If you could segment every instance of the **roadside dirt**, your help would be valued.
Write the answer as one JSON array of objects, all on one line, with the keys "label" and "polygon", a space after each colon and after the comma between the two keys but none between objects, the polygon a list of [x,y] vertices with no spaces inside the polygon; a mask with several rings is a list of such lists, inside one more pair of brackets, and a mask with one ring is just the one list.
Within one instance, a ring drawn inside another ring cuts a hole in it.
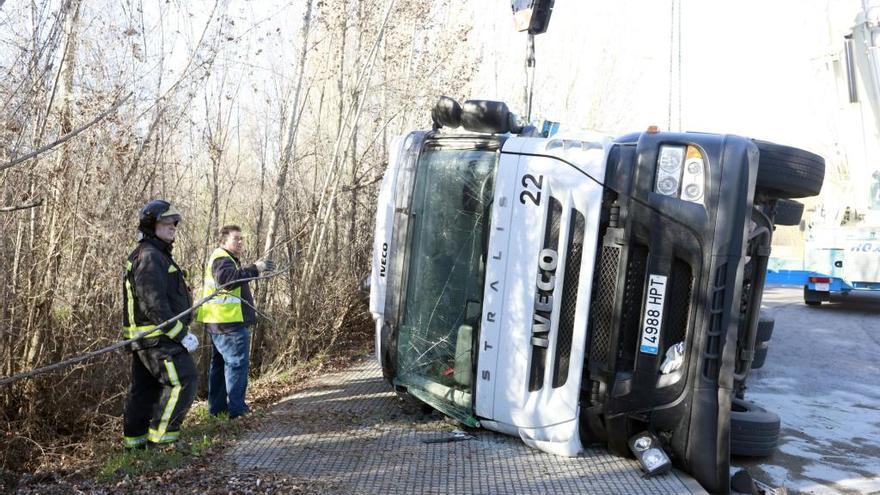
[{"label": "roadside dirt", "polygon": [[[98,481],[97,474],[104,460],[119,449],[115,430],[112,438],[96,438],[88,440],[55,460],[47,460],[36,472],[23,475],[12,483],[11,476],[6,475],[6,484],[0,479],[0,492],[24,495],[61,495],[86,493],[103,495],[172,493],[177,494],[271,494],[275,493],[312,494],[332,492],[334,488],[325,482],[265,471],[240,469],[224,460],[226,451],[234,445],[235,440],[219,442],[206,449],[199,457],[186,456],[179,468],[135,476],[116,475],[111,481]],[[263,420],[261,412],[282,398],[303,388],[310,378],[347,367],[355,357],[365,355],[371,342],[370,336],[353,336],[330,355],[278,377],[265,377],[250,387],[248,401],[254,413],[245,419],[239,420],[238,435],[260,426]]]}]

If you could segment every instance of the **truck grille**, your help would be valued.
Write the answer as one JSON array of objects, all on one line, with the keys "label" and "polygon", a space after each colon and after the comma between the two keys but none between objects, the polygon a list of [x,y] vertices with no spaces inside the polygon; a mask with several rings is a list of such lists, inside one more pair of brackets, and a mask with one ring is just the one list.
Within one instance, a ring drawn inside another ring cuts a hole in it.
[{"label": "truck grille", "polygon": [[628,260],[621,312],[621,327],[618,342],[618,371],[631,371],[634,367],[635,355],[640,335],[640,320],[647,267],[648,247],[636,245],[630,251]]},{"label": "truck grille", "polygon": [[710,300],[710,315],[709,328],[707,334],[706,345],[703,355],[703,376],[708,379],[717,382],[719,370],[719,363],[721,348],[721,336],[723,332],[723,308],[725,295],[727,272],[727,264],[724,264],[717,268],[714,279],[714,285],[711,291]]},{"label": "truck grille", "polygon": [[669,288],[671,297],[666,298],[666,302],[669,306],[665,317],[666,321],[663,335],[664,349],[668,349],[672,345],[685,340],[688,323],[693,284],[692,270],[689,264],[680,259],[676,258],[672,266],[671,281]]},{"label": "truck grille", "polygon": [[[613,246],[604,246],[598,258],[597,271],[590,312],[589,360],[601,369],[610,371],[610,365],[616,361],[616,371],[633,371],[638,353],[638,343],[641,333],[640,327],[649,252],[647,246],[635,245],[629,250],[623,281],[619,279],[621,249]],[[670,282],[666,299],[667,308],[664,318],[661,354],[670,346],[685,340],[689,320],[693,288],[692,267],[683,260],[675,258],[669,277]],[[616,320],[620,326],[615,354],[609,355]],[[620,297],[620,319],[615,320],[614,315],[616,297]],[[622,290],[618,288],[618,283],[623,284]]]},{"label": "truck grille", "polygon": [[620,248],[609,246],[603,246],[600,255],[590,311],[590,338],[589,358],[591,362],[597,363],[604,362],[607,358],[611,335],[618,268],[620,253]]},{"label": "truck grille", "polygon": [[[559,236],[562,217],[562,204],[555,198],[550,196],[550,201],[547,212],[547,217],[545,231],[545,236],[543,248],[555,249],[559,253]],[[533,336],[532,355],[531,364],[529,372],[529,391],[536,391],[541,389],[543,385],[543,379],[545,374],[547,353],[547,343],[546,341],[541,345],[534,341],[538,338]]]},{"label": "truck grille", "polygon": [[553,378],[553,387],[558,388],[567,382],[577,302],[577,295],[583,247],[585,220],[583,214],[573,209],[567,248],[566,268],[564,277],[561,306],[561,315],[558,329],[555,366]]}]

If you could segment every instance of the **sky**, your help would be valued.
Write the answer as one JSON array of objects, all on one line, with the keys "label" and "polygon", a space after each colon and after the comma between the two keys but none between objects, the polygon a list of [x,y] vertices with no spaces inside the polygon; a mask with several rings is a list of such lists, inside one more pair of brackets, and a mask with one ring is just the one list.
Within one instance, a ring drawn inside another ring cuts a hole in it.
[{"label": "sky", "polygon": [[[830,157],[839,154],[834,143],[840,140],[838,119],[843,102],[829,65],[833,55],[843,49],[842,32],[850,26],[862,0],[739,0],[735,2],[715,0],[556,0],[548,32],[536,37],[536,68],[533,116],[616,135],[658,125],[662,129],[738,134],[801,147]],[[474,29],[469,48],[479,52],[483,60],[470,94],[453,95],[461,99],[482,98],[505,100],[516,113],[525,114],[524,91],[526,34],[514,32],[509,0],[481,0],[468,2],[473,11]],[[270,0],[255,10],[253,2],[228,1],[223,10],[245,22],[229,29],[248,42],[252,69],[246,76],[251,85],[277,84],[277,75],[294,72],[293,47],[298,43],[299,3]],[[198,2],[183,9],[178,44],[195,44],[210,8],[209,2]],[[673,1],[681,18],[681,50],[671,46]],[[670,101],[670,73],[680,56],[680,98],[674,93]],[[175,46],[170,51],[184,61],[191,46]],[[259,26],[246,34],[235,31],[255,23]],[[673,120],[668,119],[672,100]],[[680,125],[676,117],[680,106]]]},{"label": "sky", "polygon": [[[548,32],[536,37],[536,63],[533,118],[560,121],[567,126],[618,135],[656,125],[663,129],[739,134],[807,149],[827,158],[831,181],[842,164],[863,169],[870,160],[858,147],[855,110],[847,106],[842,85],[831,70],[843,47],[843,35],[851,26],[863,0],[737,0],[556,0]],[[221,9],[240,22],[228,29],[238,37],[239,57],[247,53],[250,69],[243,77],[259,96],[278,91],[295,71],[295,54],[302,2],[270,0],[259,3],[230,0]],[[525,114],[524,98],[526,34],[514,32],[509,0],[468,1],[475,27],[464,49],[477,50],[482,62],[469,94],[451,95],[461,99],[482,98],[506,101],[516,113]],[[164,47],[183,62],[198,39],[212,2],[173,4],[182,15],[177,29],[185,34],[174,47]],[[681,83],[670,93],[670,74],[680,74]],[[673,28],[673,6],[677,9],[680,31]],[[670,38],[679,31],[680,45]],[[869,138],[877,141],[877,129]]]},{"label": "sky", "polygon": [[[829,147],[828,115],[837,106],[832,77],[827,67],[827,55],[842,48],[842,39],[831,34],[851,22],[860,3],[856,0],[741,0],[736,2],[711,0],[680,0],[681,28],[681,130],[739,134],[797,146],[820,152]],[[672,0],[557,0],[548,32],[536,37],[536,93],[533,113],[539,117],[562,121],[614,134],[643,129],[652,124],[668,129],[671,16]],[[525,35],[513,31],[509,2],[505,0],[475,1],[476,18],[483,20],[479,33],[484,64],[473,91],[482,97],[503,99],[522,112],[524,71]]]}]

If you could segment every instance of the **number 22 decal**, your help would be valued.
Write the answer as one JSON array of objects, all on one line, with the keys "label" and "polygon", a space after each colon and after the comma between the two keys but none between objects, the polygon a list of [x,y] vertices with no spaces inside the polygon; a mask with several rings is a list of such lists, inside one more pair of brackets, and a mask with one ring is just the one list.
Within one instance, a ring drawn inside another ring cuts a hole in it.
[{"label": "number 22 decal", "polygon": [[[543,175],[538,175],[536,179],[532,174],[527,174],[522,177],[521,182],[522,186],[525,188],[520,194],[519,199],[522,204],[526,204],[526,199],[532,202],[535,206],[539,206],[541,201],[541,191],[543,183]],[[530,189],[529,181],[537,190],[534,194]]]}]

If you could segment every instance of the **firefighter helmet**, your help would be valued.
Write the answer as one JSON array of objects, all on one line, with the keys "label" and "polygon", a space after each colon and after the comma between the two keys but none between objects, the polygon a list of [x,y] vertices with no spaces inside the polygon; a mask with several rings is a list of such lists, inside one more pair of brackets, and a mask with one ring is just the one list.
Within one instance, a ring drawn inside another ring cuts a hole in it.
[{"label": "firefighter helmet", "polygon": [[141,210],[139,216],[139,223],[138,228],[141,232],[152,234],[155,232],[155,226],[157,221],[161,219],[165,219],[177,222],[181,221],[181,215],[169,202],[162,200],[150,200]]}]

